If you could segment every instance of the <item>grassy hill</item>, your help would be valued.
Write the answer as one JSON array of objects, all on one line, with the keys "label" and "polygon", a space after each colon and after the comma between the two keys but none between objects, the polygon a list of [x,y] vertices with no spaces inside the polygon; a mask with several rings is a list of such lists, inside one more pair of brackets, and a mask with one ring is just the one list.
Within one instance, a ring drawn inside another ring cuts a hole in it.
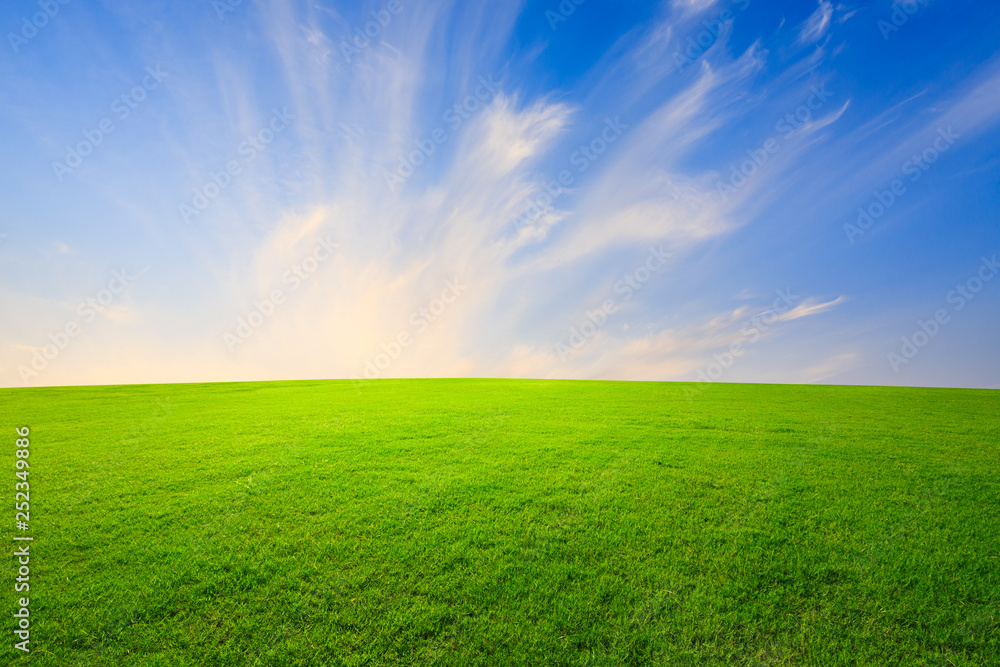
[{"label": "grassy hill", "polygon": [[[482,380],[383,380],[0,390],[8,455],[3,540],[12,545],[15,426],[31,427],[32,654],[19,657],[8,629],[0,663],[43,665],[723,665],[1000,665],[1000,391],[717,384],[697,393],[683,384]],[[4,626],[13,629],[15,558],[1,558]]]}]

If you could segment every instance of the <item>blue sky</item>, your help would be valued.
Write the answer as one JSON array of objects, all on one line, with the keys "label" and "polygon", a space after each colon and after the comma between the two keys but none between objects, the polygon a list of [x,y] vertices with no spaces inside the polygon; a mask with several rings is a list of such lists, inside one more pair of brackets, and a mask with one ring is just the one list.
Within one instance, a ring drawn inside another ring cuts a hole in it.
[{"label": "blue sky", "polygon": [[15,1],[0,10],[3,145],[0,166],[0,382],[6,386],[269,379],[466,376],[1000,387],[1000,279],[993,259],[1000,251],[1000,61],[996,49],[1000,15],[994,2],[924,0],[860,3],[681,0],[669,2],[443,2],[399,0],[364,3],[211,0],[184,2]]}]

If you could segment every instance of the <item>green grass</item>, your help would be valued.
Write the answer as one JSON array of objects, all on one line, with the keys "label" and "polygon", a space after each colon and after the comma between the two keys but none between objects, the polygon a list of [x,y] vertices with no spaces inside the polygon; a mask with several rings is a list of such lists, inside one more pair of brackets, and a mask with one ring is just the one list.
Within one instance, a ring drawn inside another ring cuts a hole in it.
[{"label": "green grass", "polygon": [[[32,654],[18,657],[10,630],[0,650],[0,664],[103,665],[981,665],[1000,665],[1000,391],[718,384],[693,397],[687,384],[474,380],[386,381],[0,389],[7,450],[2,543],[12,545],[15,426],[31,426]],[[7,554],[0,563],[4,626],[13,629],[15,560]]]}]

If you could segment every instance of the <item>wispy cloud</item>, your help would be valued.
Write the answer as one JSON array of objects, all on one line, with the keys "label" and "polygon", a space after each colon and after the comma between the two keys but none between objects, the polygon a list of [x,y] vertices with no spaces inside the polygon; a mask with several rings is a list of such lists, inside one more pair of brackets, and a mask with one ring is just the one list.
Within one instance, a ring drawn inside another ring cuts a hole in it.
[{"label": "wispy cloud", "polygon": [[825,36],[831,24],[831,20],[834,12],[833,6],[831,2],[827,0],[820,0],[818,8],[814,12],[804,23],[799,31],[798,43],[803,44],[807,44],[817,42]]}]

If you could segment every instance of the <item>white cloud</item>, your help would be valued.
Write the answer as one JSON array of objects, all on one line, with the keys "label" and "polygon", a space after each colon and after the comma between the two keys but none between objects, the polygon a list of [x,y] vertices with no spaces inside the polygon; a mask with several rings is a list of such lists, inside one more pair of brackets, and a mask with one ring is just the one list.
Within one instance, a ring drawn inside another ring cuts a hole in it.
[{"label": "white cloud", "polygon": [[807,299],[795,307],[783,313],[778,316],[778,321],[782,322],[795,320],[800,318],[818,314],[825,312],[847,300],[847,296],[841,296],[834,300],[822,303],[818,303],[815,299]]},{"label": "white cloud", "polygon": [[[769,325],[764,326],[753,319],[771,311],[769,307],[753,308],[746,306],[718,313],[705,321],[665,328],[660,331],[627,335],[627,329],[616,335],[615,319],[602,328],[579,349],[562,361],[555,347],[555,341],[546,346],[519,345],[498,365],[497,370],[503,375],[503,369],[518,369],[511,375],[588,379],[691,380],[697,371],[714,361],[712,354],[738,342],[752,348],[760,340],[774,336],[782,331],[782,324],[803,318],[820,315],[829,311],[847,299],[841,298],[821,303],[816,298],[808,298],[794,308],[778,315]],[[568,328],[560,333],[563,342],[568,339]],[[756,331],[748,338],[747,329],[752,326]]]},{"label": "white cloud", "polygon": [[832,3],[827,0],[821,0],[817,9],[803,24],[800,30],[798,41],[801,44],[809,44],[819,41],[826,33],[830,26],[833,13],[833,8]]}]

